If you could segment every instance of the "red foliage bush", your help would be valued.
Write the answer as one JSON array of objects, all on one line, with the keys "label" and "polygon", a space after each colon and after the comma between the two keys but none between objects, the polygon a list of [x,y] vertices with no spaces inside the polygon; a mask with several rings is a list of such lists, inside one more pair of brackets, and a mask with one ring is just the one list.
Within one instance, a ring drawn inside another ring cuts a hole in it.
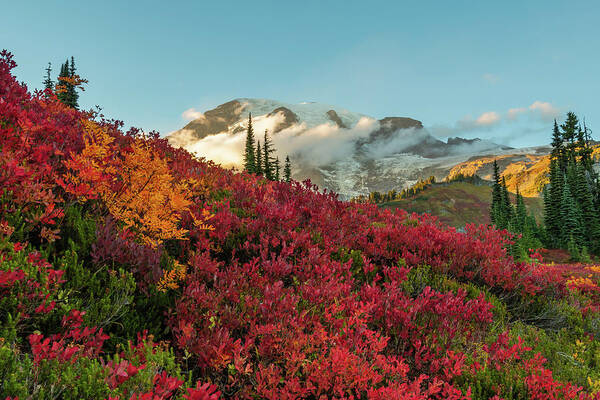
[{"label": "red foliage bush", "polygon": [[[508,293],[526,299],[542,294],[561,296],[567,293],[565,276],[555,268],[516,262],[504,250],[510,238],[490,227],[469,225],[464,233],[440,224],[434,217],[379,210],[375,205],[341,202],[331,193],[321,193],[309,182],[267,182],[255,176],[230,172],[169,146],[168,142],[152,134],[145,142],[160,162],[165,161],[176,185],[187,185],[190,204],[176,218],[178,233],[187,232],[185,239],[173,235],[170,253],[185,269],[177,298],[168,317],[174,346],[190,357],[207,383],[188,389],[184,398],[215,400],[222,392],[234,398],[274,398],[470,399],[470,388],[460,388],[457,378],[490,367],[500,370],[515,363],[528,374],[525,380],[531,398],[586,398],[579,387],[555,381],[543,361],[520,342],[510,345],[507,335],[500,335],[493,344],[485,344],[494,310],[483,294],[471,298],[464,289],[442,293],[427,286],[415,294],[402,289],[410,269],[425,265],[458,281],[474,282],[496,293]],[[28,217],[30,242],[51,241],[60,235],[60,221],[65,203],[95,198],[102,209],[102,196],[95,196],[93,184],[80,190],[64,181],[67,173],[83,173],[83,167],[67,171],[68,161],[80,155],[84,147],[82,121],[95,119],[94,114],[75,111],[39,93],[32,95],[9,74],[15,63],[5,51],[0,62],[0,184],[3,198],[0,220],[3,231],[14,229],[7,221],[18,212]],[[161,247],[148,247],[117,221],[107,218],[99,228],[91,256],[96,263],[109,261],[130,266],[148,295],[160,276]],[[101,329],[81,327],[81,316],[74,311],[63,320],[65,333],[53,335],[32,334],[29,339],[35,360],[52,359],[70,363],[78,357],[98,358],[105,336]],[[159,372],[153,378],[154,391],[131,395],[131,399],[166,399],[182,387],[183,381]],[[118,387],[145,367],[125,361],[104,363],[110,387]],[[111,136],[116,150],[129,148],[139,138],[134,131],[122,135],[118,122],[96,121]],[[0,294],[7,296],[11,288],[28,282],[23,270],[0,271]],[[46,303],[34,284],[21,293],[43,313],[52,309],[53,303]],[[47,289],[60,282],[60,273],[37,259],[30,260],[48,273]],[[485,361],[468,361],[479,350],[486,354]]]}]

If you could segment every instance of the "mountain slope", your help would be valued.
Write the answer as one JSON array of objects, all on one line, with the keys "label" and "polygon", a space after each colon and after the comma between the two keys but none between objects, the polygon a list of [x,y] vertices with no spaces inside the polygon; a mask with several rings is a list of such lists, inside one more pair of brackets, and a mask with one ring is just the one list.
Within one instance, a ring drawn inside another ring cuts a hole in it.
[{"label": "mountain slope", "polygon": [[298,180],[310,179],[320,187],[331,190],[347,198],[377,190],[408,187],[418,179],[434,174],[439,178],[444,178],[453,166],[475,155],[501,153],[511,148],[478,139],[451,138],[444,142],[431,135],[418,120],[406,117],[388,117],[378,120],[369,116],[328,105],[313,103],[290,104],[272,100],[240,98],[228,102],[206,112],[200,117],[167,137],[170,143],[227,166],[240,167],[247,116],[252,113],[254,129],[260,139],[265,129],[271,133],[280,159],[290,156],[294,167],[291,175]]},{"label": "mountain slope", "polygon": [[[485,224],[491,223],[489,215],[491,204],[492,189],[490,185],[478,185],[467,182],[453,182],[449,183],[437,183],[426,187],[423,191],[404,199],[387,202],[380,204],[380,208],[403,209],[409,212],[424,213],[430,214],[439,218],[441,222],[456,227],[463,227],[468,223]],[[543,217],[543,202],[541,198],[526,198],[525,202],[528,209],[540,222]]]}]

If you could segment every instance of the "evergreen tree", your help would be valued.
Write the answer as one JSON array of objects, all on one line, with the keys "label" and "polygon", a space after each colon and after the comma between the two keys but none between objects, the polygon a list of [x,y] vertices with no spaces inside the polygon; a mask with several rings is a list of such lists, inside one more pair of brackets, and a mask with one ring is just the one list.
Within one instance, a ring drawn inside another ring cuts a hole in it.
[{"label": "evergreen tree", "polygon": [[588,129],[585,122],[581,125],[577,117],[573,112],[568,112],[564,123],[559,126],[555,121],[553,132],[551,160],[549,174],[549,184],[544,191],[544,218],[546,225],[547,245],[566,247],[574,254],[585,248],[596,252],[600,251],[600,218],[598,214],[600,203],[598,199],[598,177],[593,168],[592,151],[589,145],[590,137]]},{"label": "evergreen tree", "polygon": [[585,246],[591,249],[596,253],[599,249],[598,243],[600,236],[600,217],[594,202],[590,183],[589,183],[586,169],[583,163],[581,163],[577,166],[576,179],[576,196],[581,210],[584,230],[584,236]]},{"label": "evergreen tree", "polygon": [[262,165],[263,161],[262,162],[263,157],[263,153],[261,149],[260,141],[257,141],[256,151],[255,164],[255,173],[258,175],[263,175],[263,169]]},{"label": "evergreen tree", "polygon": [[61,65],[61,68],[56,86],[57,92],[57,98],[63,103],[68,105],[69,100],[68,93],[67,82],[62,79],[69,78],[69,63],[67,58],[65,63]]},{"label": "evergreen tree", "polygon": [[516,199],[516,206],[514,218],[515,219],[514,224],[517,231],[523,233],[526,227],[527,221],[527,217],[528,217],[526,208],[523,197],[520,193],[517,186]]},{"label": "evergreen tree", "polygon": [[568,112],[567,117],[565,121],[561,126],[562,132],[562,136],[563,140],[567,142],[566,147],[567,157],[567,161],[574,161],[575,159],[577,143],[576,142],[579,125],[579,121],[576,115],[572,112]]},{"label": "evergreen tree", "polygon": [[47,68],[45,69],[46,73],[46,76],[44,82],[43,80],[44,88],[46,89],[53,90],[54,88],[54,83],[51,77],[51,73],[52,69],[51,64],[49,61]]},{"label": "evergreen tree", "polygon": [[584,119],[583,126],[583,130],[580,129],[580,137],[578,141],[580,162],[584,165],[585,169],[591,174],[593,178],[596,178],[597,176],[593,167],[594,163],[592,156],[593,150],[590,145],[590,134]]},{"label": "evergreen tree", "polygon": [[553,157],[558,158],[560,155],[561,151],[563,147],[563,138],[558,126],[556,119],[554,121],[552,140],[551,144],[553,149],[551,153]]},{"label": "evergreen tree", "polygon": [[561,205],[562,227],[562,240],[566,245],[570,240],[574,240],[578,245],[582,244],[583,238],[582,215],[578,205],[572,195],[569,185],[565,182],[563,186],[563,193]]},{"label": "evergreen tree", "polygon": [[290,161],[289,156],[286,156],[285,164],[284,169],[284,179],[286,182],[290,182],[291,180],[291,165]]},{"label": "evergreen tree", "polygon": [[253,131],[251,114],[249,114],[248,121],[247,133],[244,158],[244,166],[245,170],[249,173],[256,173],[256,154],[254,133]]},{"label": "evergreen tree", "polygon": [[544,189],[544,220],[549,241],[548,246],[558,246],[561,241],[562,221],[562,217],[560,211],[562,201],[564,177],[560,169],[558,158],[553,158],[550,163],[549,186]]},{"label": "evergreen tree", "polygon": [[271,142],[266,129],[264,135],[262,156],[263,168],[263,173],[266,178],[270,180],[274,180],[274,169],[273,160],[271,156],[274,150],[273,150]]},{"label": "evergreen tree", "polygon": [[566,168],[566,161],[565,156],[564,141],[563,136],[555,119],[554,122],[552,140],[552,144],[551,142],[552,147],[551,158],[558,160],[559,165],[562,171]]},{"label": "evergreen tree", "polygon": [[493,224],[500,228],[500,226],[504,225],[502,219],[502,194],[501,179],[499,169],[496,160],[494,160],[493,167],[493,178],[494,180],[492,194],[492,200],[490,212],[490,218]]},{"label": "evergreen tree", "polygon": [[510,198],[506,184],[505,177],[502,177],[501,190],[501,216],[503,224],[501,227],[503,229],[507,229],[510,222],[513,219],[514,211],[513,207],[510,201]]},{"label": "evergreen tree", "polygon": [[[79,105],[78,104],[79,94],[76,87],[71,83],[67,84],[68,100],[68,105],[73,108],[78,109]],[[76,75],[76,69],[73,55],[71,58],[71,62],[68,66],[68,74],[69,78],[74,78]]]},{"label": "evergreen tree", "polygon": [[68,106],[77,109],[78,107],[78,103],[79,95],[77,91],[78,87],[80,87],[82,83],[87,83],[87,81],[80,79],[76,72],[74,57],[71,57],[71,60],[67,59],[64,64],[62,64],[61,68],[55,88],[56,90],[58,99]]},{"label": "evergreen tree", "polygon": [[275,179],[276,181],[280,181],[280,162],[278,157],[276,157],[275,164]]}]

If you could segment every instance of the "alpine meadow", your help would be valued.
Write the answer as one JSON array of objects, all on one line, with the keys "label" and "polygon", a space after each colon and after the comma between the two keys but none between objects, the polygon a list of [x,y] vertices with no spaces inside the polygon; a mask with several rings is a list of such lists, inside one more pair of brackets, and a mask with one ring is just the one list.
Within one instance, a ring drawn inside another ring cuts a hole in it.
[{"label": "alpine meadow", "polygon": [[[595,96],[587,96],[600,63],[593,50],[581,60],[582,49],[598,44],[598,27],[590,19],[597,7],[536,2],[536,7],[520,4],[395,5],[377,0],[376,12],[355,1],[297,5],[278,3],[223,11],[220,4],[164,4],[74,5],[50,12],[48,3],[34,13],[21,3],[2,7],[21,18],[19,26],[7,16],[5,27],[28,40],[4,34],[0,50],[0,400],[181,400],[260,399],[279,400],[600,400],[600,145],[592,129],[600,129]],[[567,34],[556,18],[570,19],[576,11],[582,20]],[[38,12],[57,25],[56,30],[40,31]],[[206,94],[186,94],[199,91],[194,82],[202,82]]]}]

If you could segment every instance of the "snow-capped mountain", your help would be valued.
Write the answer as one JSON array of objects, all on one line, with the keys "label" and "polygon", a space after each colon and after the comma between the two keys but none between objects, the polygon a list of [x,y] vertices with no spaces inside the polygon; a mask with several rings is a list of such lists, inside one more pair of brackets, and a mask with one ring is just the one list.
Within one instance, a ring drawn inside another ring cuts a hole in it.
[{"label": "snow-capped mountain", "polygon": [[433,175],[440,179],[444,178],[453,166],[477,156],[510,152],[511,148],[480,139],[449,138],[443,141],[431,135],[418,120],[405,117],[388,117],[378,120],[369,116],[328,105],[311,102],[291,104],[265,99],[240,98],[228,102],[208,111],[179,130],[169,134],[168,139],[173,145],[184,147],[197,155],[228,166],[241,167],[249,113],[251,114],[255,135],[261,142],[265,129],[269,132],[281,161],[289,154],[293,164],[293,177],[298,180],[310,179],[320,187],[336,192],[345,198],[374,191],[396,190],[409,186],[421,178]]}]

